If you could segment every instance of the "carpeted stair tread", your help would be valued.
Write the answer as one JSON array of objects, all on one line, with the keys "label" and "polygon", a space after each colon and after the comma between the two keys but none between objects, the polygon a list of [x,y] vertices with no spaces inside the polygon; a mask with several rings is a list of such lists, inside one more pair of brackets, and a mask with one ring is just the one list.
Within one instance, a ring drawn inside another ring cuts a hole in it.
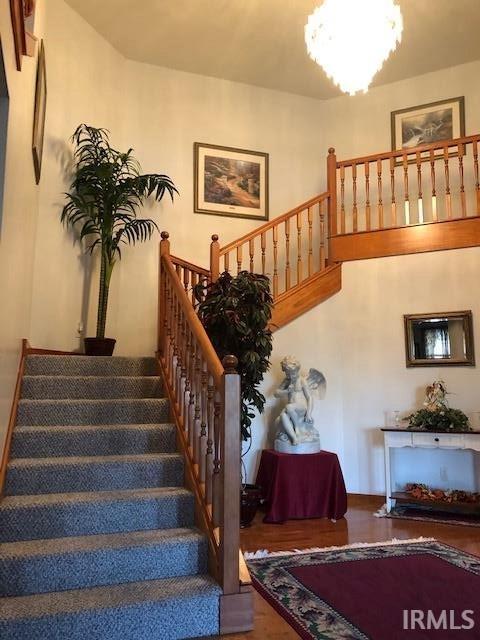
[{"label": "carpeted stair tread", "polygon": [[207,557],[206,538],[197,530],[192,528],[165,529],[121,533],[6,543],[0,544],[0,595],[8,597],[139,581],[159,579],[183,575],[193,575],[207,572]]},{"label": "carpeted stair tread", "polygon": [[0,503],[0,541],[4,542],[101,534],[134,531],[142,529],[163,529],[189,526],[193,524],[194,505],[193,494],[182,487],[159,487],[155,488],[114,491],[106,491],[10,496],[4,497]]},{"label": "carpeted stair tread", "polygon": [[167,422],[169,418],[169,401],[163,398],[147,399],[84,399],[80,400],[60,399],[55,400],[45,399],[23,399],[18,403],[17,426],[55,426],[112,424],[143,423],[147,424]]},{"label": "carpeted stair tread", "polygon": [[0,599],[0,636],[14,640],[48,640],[84,640],[90,638],[97,640],[111,640],[115,638],[126,640],[142,640],[153,637],[168,640],[218,634],[219,630],[219,605],[220,587],[208,576],[190,576],[163,580],[146,581],[110,586]]},{"label": "carpeted stair tread", "polygon": [[158,376],[158,364],[155,358],[148,357],[144,358],[114,357],[101,356],[95,357],[69,355],[65,356],[51,355],[31,355],[26,358],[25,375],[88,376]]},{"label": "carpeted stair tread", "polygon": [[5,490],[5,495],[43,494],[65,492],[120,490],[164,486],[180,486],[183,482],[183,457],[176,453],[111,456],[76,456],[45,458],[17,458],[8,463]]},{"label": "carpeted stair tread", "polygon": [[161,397],[162,387],[160,376],[84,376],[36,375],[32,376],[24,376],[22,387],[22,398],[27,399],[100,399],[123,398],[152,398]]},{"label": "carpeted stair tread", "polygon": [[51,426],[19,426],[14,429],[11,453],[11,459],[20,458],[32,458],[77,455],[91,456],[139,454],[143,453],[174,452],[176,448],[176,430],[174,424],[134,424]]}]

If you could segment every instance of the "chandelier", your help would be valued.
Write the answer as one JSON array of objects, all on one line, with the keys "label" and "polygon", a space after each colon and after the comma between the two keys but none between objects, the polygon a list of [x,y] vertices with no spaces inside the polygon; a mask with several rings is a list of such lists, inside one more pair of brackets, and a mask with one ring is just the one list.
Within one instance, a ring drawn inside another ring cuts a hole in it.
[{"label": "chandelier", "polygon": [[326,73],[343,92],[353,95],[360,91],[366,92],[374,76],[401,40],[403,25],[402,15],[399,6],[395,4],[395,0],[326,0],[309,16],[305,29],[305,41],[309,56],[324,69]]}]

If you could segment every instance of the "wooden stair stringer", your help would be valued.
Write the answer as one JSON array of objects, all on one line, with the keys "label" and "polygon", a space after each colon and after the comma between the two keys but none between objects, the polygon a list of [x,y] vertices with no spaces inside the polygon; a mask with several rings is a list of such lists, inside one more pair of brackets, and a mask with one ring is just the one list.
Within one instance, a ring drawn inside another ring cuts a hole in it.
[{"label": "wooden stair stringer", "polygon": [[328,267],[312,276],[300,284],[292,288],[288,291],[282,294],[275,300],[270,327],[274,331],[284,326],[312,308],[331,297],[340,291],[342,286],[342,264],[338,263]]}]

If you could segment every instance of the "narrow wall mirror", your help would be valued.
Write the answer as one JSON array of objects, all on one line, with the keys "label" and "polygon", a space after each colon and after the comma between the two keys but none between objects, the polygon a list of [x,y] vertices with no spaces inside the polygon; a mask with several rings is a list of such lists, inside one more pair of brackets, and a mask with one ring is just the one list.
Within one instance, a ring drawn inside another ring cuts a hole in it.
[{"label": "narrow wall mirror", "polygon": [[456,312],[404,315],[406,350],[406,361],[407,367],[422,366],[475,366],[472,315],[472,311],[460,311]]}]

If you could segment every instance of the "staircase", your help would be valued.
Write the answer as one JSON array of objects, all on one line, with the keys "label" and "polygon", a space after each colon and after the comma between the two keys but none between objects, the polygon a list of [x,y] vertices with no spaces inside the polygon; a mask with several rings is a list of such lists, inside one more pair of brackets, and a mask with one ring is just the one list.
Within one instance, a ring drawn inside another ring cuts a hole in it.
[{"label": "staircase", "polygon": [[176,428],[169,422],[170,406],[163,396],[155,358],[118,358],[30,355],[25,360],[24,376],[3,497],[0,503],[0,637],[11,640],[130,640],[191,638],[219,633],[219,610],[220,588],[207,572],[207,539],[194,526],[194,495],[184,488],[184,460],[176,451]]}]

